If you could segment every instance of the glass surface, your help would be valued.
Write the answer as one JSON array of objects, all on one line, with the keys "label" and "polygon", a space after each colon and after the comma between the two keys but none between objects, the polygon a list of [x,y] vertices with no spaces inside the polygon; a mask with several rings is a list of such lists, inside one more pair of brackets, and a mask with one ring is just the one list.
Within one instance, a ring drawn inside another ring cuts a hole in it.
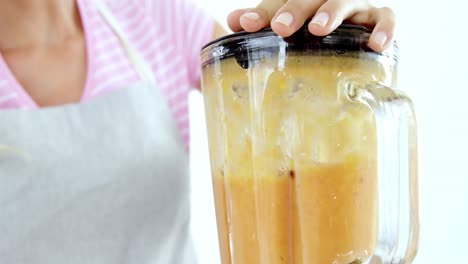
[{"label": "glass surface", "polygon": [[[326,38],[314,37],[304,29],[286,40],[267,30],[253,34],[245,33],[235,34],[210,44],[203,50],[203,87],[209,139],[211,164],[222,264],[328,264],[391,263],[396,255],[388,256],[398,245],[382,251],[378,244],[393,243],[391,239],[384,238],[382,230],[395,224],[391,215],[388,220],[382,219],[379,207],[380,193],[389,193],[382,201],[399,197],[398,189],[382,192],[379,186],[380,164],[379,134],[377,125],[376,108],[360,101],[363,91],[349,84],[364,84],[396,87],[396,46],[385,53],[374,53],[366,46],[370,31],[360,27],[344,26]],[[391,160],[399,159],[399,153],[387,153]],[[396,204],[393,209],[400,210]]]}]

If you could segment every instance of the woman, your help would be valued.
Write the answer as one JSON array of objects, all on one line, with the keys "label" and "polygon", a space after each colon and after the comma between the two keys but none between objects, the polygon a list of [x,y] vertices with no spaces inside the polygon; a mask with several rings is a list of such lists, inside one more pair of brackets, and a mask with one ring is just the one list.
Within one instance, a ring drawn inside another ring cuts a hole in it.
[{"label": "woman", "polygon": [[[223,30],[188,0],[123,0],[117,1],[75,0],[0,0],[0,141],[0,263],[195,263],[188,233],[188,188],[186,147],[188,142],[187,91],[199,85],[199,50],[208,41],[223,34]],[[376,50],[384,50],[391,42],[395,26],[392,13],[389,9],[376,9],[363,0],[265,0],[256,8],[233,11],[228,19],[232,30],[256,31],[269,25],[281,36],[291,35],[309,18],[314,17],[309,27],[312,34],[329,35],[343,20],[375,27],[370,46]]]}]

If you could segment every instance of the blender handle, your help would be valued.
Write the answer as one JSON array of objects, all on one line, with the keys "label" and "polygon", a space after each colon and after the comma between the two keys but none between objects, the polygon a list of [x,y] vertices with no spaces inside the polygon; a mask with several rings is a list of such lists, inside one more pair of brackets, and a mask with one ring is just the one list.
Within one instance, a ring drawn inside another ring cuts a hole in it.
[{"label": "blender handle", "polygon": [[419,238],[418,164],[417,124],[413,104],[407,96],[400,92],[375,82],[365,82],[361,80],[346,80],[344,84],[344,93],[349,100],[364,104],[374,112],[377,135],[377,141],[378,201],[378,236],[374,256],[369,260],[369,264],[412,263],[417,253]]}]

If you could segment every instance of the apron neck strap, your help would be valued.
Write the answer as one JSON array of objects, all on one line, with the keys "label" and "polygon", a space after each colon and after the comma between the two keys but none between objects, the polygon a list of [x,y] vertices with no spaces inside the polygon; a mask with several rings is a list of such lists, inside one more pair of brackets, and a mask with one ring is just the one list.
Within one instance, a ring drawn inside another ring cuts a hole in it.
[{"label": "apron neck strap", "polygon": [[99,0],[95,2],[98,11],[102,17],[112,29],[118,38],[126,52],[129,59],[136,71],[140,78],[146,83],[155,84],[156,82],[153,72],[149,66],[143,58],[130,42],[126,34],[119,24],[107,5],[104,0]]}]

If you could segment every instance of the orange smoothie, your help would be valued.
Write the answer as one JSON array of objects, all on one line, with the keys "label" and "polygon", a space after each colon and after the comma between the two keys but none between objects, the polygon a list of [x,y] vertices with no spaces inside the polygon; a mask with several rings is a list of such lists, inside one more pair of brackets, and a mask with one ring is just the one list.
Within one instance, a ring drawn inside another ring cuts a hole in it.
[{"label": "orange smoothie", "polygon": [[262,263],[275,264],[323,264],[328,263],[347,264],[366,260],[373,251],[376,235],[376,188],[375,171],[365,165],[354,162],[330,166],[303,168],[284,176],[262,177],[256,180],[252,177],[240,177],[232,175],[215,176],[214,185],[219,234],[223,264],[241,263],[248,264]]},{"label": "orange smoothie", "polygon": [[205,65],[203,77],[207,120],[216,211],[222,264],[351,264],[364,263],[373,253],[377,236],[377,177],[375,121],[371,110],[347,99],[340,84],[340,77],[372,73],[371,79],[390,84],[389,75],[378,62],[353,58],[321,57],[306,58],[290,56],[279,68],[277,58],[265,59],[260,66],[242,69],[234,59],[225,59],[217,66]]}]

